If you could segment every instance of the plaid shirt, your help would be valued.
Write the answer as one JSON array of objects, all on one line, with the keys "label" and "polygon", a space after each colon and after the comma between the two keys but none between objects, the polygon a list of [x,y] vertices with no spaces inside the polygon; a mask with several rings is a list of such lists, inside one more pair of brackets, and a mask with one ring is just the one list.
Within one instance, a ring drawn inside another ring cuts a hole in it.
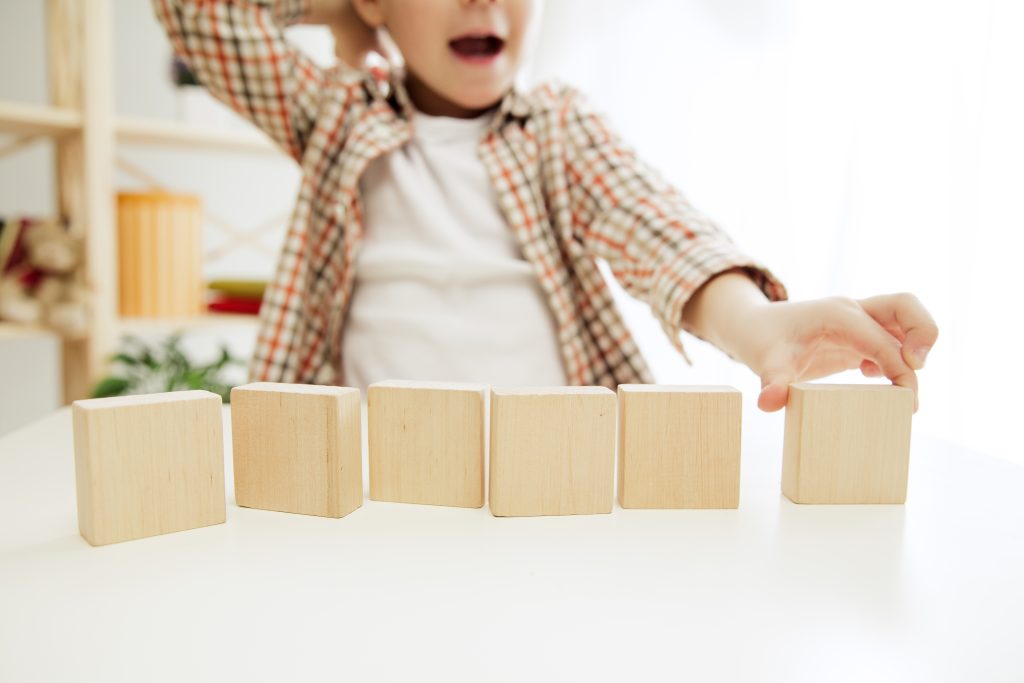
[{"label": "plaid shirt", "polygon": [[[676,348],[685,356],[680,336],[684,304],[705,281],[724,270],[743,268],[772,301],[786,297],[784,287],[768,271],[739,251],[727,236],[635,156],[573,89],[544,85],[526,94],[513,90],[504,97],[478,148],[509,226],[542,285],[554,316],[568,384],[616,386],[620,383],[653,383],[653,377],[614,301],[597,263],[603,259],[628,294],[647,303]],[[251,380],[319,384],[344,384],[341,339],[354,284],[354,261],[364,229],[359,182],[370,161],[405,144],[412,134],[412,109],[398,75],[338,66],[324,71],[284,39],[282,27],[302,20],[308,9],[302,0],[153,0],[156,12],[177,52],[214,95],[254,122],[302,166],[302,183],[275,275],[264,296],[257,343],[250,367]]]}]

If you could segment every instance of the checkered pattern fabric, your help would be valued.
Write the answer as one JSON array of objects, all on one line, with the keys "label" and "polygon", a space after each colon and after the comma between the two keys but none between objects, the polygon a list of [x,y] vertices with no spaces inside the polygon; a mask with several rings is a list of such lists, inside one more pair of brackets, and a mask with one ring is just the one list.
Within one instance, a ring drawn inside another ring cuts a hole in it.
[{"label": "checkered pattern fabric", "polygon": [[[685,356],[680,337],[683,307],[691,295],[714,274],[743,268],[771,300],[785,299],[784,287],[770,272],[738,250],[731,240],[634,155],[575,91],[566,87],[542,86],[528,93],[508,92],[479,147],[507,222],[546,293],[557,327],[568,384],[615,387],[620,383],[651,383],[651,373],[616,307],[597,263],[603,259],[628,294],[648,304],[674,345]],[[302,20],[308,8],[302,0],[152,0],[175,49],[213,94],[253,121],[302,166],[301,187],[274,278],[264,297],[257,346],[249,369],[252,380],[343,385],[341,341],[353,288],[355,256],[364,230],[358,182],[370,161],[408,142],[412,133],[411,108],[399,75],[339,67],[323,70],[285,40],[281,27]]]}]

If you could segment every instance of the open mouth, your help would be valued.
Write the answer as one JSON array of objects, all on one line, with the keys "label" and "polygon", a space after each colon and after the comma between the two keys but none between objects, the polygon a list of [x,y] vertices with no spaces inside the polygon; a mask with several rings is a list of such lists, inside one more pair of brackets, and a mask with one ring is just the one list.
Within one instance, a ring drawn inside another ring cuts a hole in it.
[{"label": "open mouth", "polygon": [[490,34],[485,35],[468,35],[459,37],[449,41],[449,48],[460,58],[471,61],[487,61],[499,55],[504,47],[505,41],[497,36]]}]

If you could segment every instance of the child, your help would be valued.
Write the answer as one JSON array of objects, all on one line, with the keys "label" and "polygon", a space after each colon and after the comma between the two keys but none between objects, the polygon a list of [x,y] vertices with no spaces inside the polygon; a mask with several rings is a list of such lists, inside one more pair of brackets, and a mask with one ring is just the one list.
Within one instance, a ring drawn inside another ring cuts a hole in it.
[{"label": "child", "polygon": [[[606,385],[654,381],[617,309],[596,264],[602,258],[628,293],[648,304],[681,354],[683,329],[709,341],[762,377],[761,409],[776,410],[785,405],[789,383],[855,368],[917,391],[916,373],[937,337],[936,324],[912,294],[788,303],[783,285],[638,159],[572,89],[548,86],[521,93],[513,85],[533,7],[531,0],[154,0],[156,12],[179,54],[207,88],[270,135],[302,166],[302,186],[274,279],[265,296],[257,345],[250,371],[253,380],[358,386],[389,378],[531,384]],[[358,65],[385,28],[405,61],[403,70],[357,69],[343,64],[324,71],[284,40],[281,26],[302,21],[332,24],[343,60]]]}]

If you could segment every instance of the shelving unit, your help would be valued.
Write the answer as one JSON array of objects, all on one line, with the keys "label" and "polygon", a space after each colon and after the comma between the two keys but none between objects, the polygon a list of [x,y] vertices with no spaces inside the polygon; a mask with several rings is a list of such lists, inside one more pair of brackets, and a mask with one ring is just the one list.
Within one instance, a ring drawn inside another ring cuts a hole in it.
[{"label": "shelving unit", "polygon": [[119,334],[147,334],[157,332],[172,332],[178,330],[193,330],[223,328],[256,328],[256,317],[251,315],[216,313],[209,313],[200,316],[185,318],[119,318],[118,327]]},{"label": "shelving unit", "polygon": [[27,336],[32,336],[38,334],[47,332],[46,328],[36,325],[19,324],[7,322],[0,322],[0,339],[13,338]]},{"label": "shelving unit", "polygon": [[116,142],[124,144],[139,144],[157,146],[194,146],[217,150],[261,153],[280,153],[267,137],[255,129],[247,131],[203,129],[181,123],[166,121],[152,121],[134,118],[117,119],[115,124]]},{"label": "shelving unit", "polygon": [[[258,130],[231,130],[205,129],[173,121],[149,120],[129,117],[114,119],[114,130],[117,143],[159,146],[193,146],[219,150],[276,154],[280,151]],[[0,133],[16,135],[24,143],[43,137],[56,139],[81,133],[83,119],[81,113],[73,109],[0,101]]]},{"label": "shelving unit", "polygon": [[[119,319],[118,311],[117,253],[114,175],[118,145],[141,145],[266,154],[280,153],[264,135],[254,128],[248,131],[204,129],[175,122],[115,117],[113,111],[112,17],[111,0],[47,0],[51,96],[53,104],[46,106],[0,101],[0,133],[14,136],[14,140],[0,147],[0,156],[33,143],[36,139],[49,138],[55,142],[58,212],[67,217],[73,231],[84,236],[86,248],[81,277],[91,293],[92,313],[88,334],[81,340],[63,340],[64,403],[87,396],[94,382],[104,373],[106,361],[121,334],[144,331],[207,328],[224,325],[255,325],[254,318],[217,314],[170,320]],[[2,323],[9,334],[17,327],[9,323]]]},{"label": "shelving unit", "polygon": [[79,132],[82,124],[82,114],[76,110],[53,107],[5,102],[0,102],[0,132],[32,137],[45,136],[58,137]]}]

